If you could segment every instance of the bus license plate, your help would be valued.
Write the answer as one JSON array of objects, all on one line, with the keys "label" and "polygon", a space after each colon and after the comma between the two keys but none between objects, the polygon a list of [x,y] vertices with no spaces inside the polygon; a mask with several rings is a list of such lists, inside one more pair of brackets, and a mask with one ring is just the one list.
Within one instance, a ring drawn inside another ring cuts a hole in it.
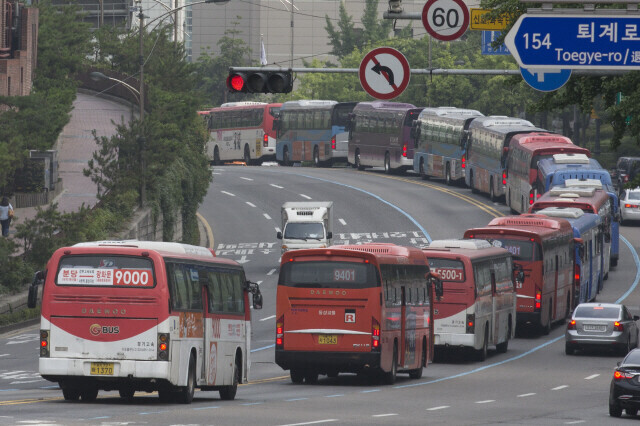
[{"label": "bus license plate", "polygon": [[90,374],[93,375],[113,375],[114,373],[114,364],[112,363],[108,363],[92,362],[91,365]]},{"label": "bus license plate", "polygon": [[337,335],[321,335],[320,334],[318,343],[321,344],[337,344]]}]

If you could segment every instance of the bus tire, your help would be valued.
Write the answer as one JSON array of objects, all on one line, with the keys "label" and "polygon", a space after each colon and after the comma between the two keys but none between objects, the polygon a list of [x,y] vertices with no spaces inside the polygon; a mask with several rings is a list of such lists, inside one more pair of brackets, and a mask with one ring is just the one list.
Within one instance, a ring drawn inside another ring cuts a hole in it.
[{"label": "bus tire", "polygon": [[80,391],[80,395],[82,402],[92,402],[96,400],[98,393],[98,389],[96,388],[91,388],[87,389],[84,389]]},{"label": "bus tire", "polygon": [[512,331],[511,318],[509,318],[508,330],[507,333],[506,340],[496,345],[496,349],[498,353],[506,353],[508,350],[508,346],[510,338]]},{"label": "bus tire", "polygon": [[497,200],[497,196],[496,198],[494,186],[493,179],[490,180],[489,198],[491,202],[496,202]]},{"label": "bus tire", "polygon": [[447,163],[446,168],[445,178],[445,182],[447,186],[451,186],[452,184],[451,173],[450,169],[450,165],[451,164]]},{"label": "bus tire", "polygon": [[419,367],[413,370],[409,370],[409,377],[412,379],[419,379],[422,377],[423,373],[423,368],[426,364],[426,342],[427,341],[423,340],[422,351],[421,359]]},{"label": "bus tire", "polygon": [[289,156],[288,147],[285,146],[283,150],[283,165],[286,166],[291,166],[291,162]]},{"label": "bus tire", "polygon": [[244,150],[244,154],[243,158],[246,166],[247,165],[248,166],[252,164],[252,162],[250,156],[250,149],[248,145],[245,145]]},{"label": "bus tire", "polygon": [[392,357],[391,370],[383,374],[383,379],[384,383],[388,385],[392,385],[395,383],[397,376],[397,342],[394,342],[393,353]]},{"label": "bus tire", "polygon": [[428,180],[429,176],[427,175],[425,170],[424,167],[424,159],[422,158],[420,159],[419,170],[419,174],[422,180]]},{"label": "bus tire", "polygon": [[158,394],[159,398],[162,403],[168,403],[172,401],[174,396],[174,394],[169,388],[158,389]]},{"label": "bus tire", "polygon": [[69,388],[63,387],[62,390],[63,396],[65,400],[72,401],[78,401],[80,398],[80,390],[76,388]]},{"label": "bus tire", "polygon": [[304,374],[304,379],[307,384],[313,384],[317,383],[318,379],[318,372],[311,370],[310,371],[306,371]]},{"label": "bus tire", "polygon": [[615,267],[616,265],[617,267],[618,262],[618,258],[611,258],[610,261],[610,265]]},{"label": "bus tire", "polygon": [[179,388],[179,401],[184,404],[190,404],[193,399],[195,390],[196,372],[196,367],[195,356],[191,355],[189,362],[187,381],[187,385],[183,387]]},{"label": "bus tire", "polygon": [[317,146],[315,148],[314,146],[313,157],[313,166],[316,167],[320,167],[321,165],[319,157],[319,150]]},{"label": "bus tire", "polygon": [[214,149],[213,160],[213,164],[216,165],[221,165],[219,150],[217,146]]},{"label": "bus tire", "polygon": [[125,400],[128,401],[132,401],[135,393],[135,389],[126,387],[128,388],[123,388],[119,389],[119,394],[120,398]]},{"label": "bus tire", "polygon": [[477,194],[479,192],[478,189],[475,188],[474,181],[474,176],[472,170],[470,173],[470,181],[469,186],[472,192]]},{"label": "bus tire", "polygon": [[552,310],[553,302],[551,299],[549,303],[550,303],[549,312],[547,324],[542,326],[542,331],[543,335],[549,335],[550,331],[551,331],[552,317]]},{"label": "bus tire", "polygon": [[384,172],[387,174],[391,174],[392,172],[390,164],[390,156],[389,152],[386,152],[384,162]]},{"label": "bus tire", "polygon": [[299,384],[303,383],[304,379],[304,373],[302,370],[294,368],[290,368],[290,376],[292,383]]},{"label": "bus tire", "polygon": [[486,360],[488,353],[488,325],[485,325],[483,343],[482,347],[478,350],[477,355],[478,361],[482,362]]},{"label": "bus tire", "polygon": [[354,161],[354,167],[361,171],[365,169],[364,168],[361,163],[360,153],[359,149],[357,150],[356,151]]},{"label": "bus tire", "polygon": [[241,363],[237,354],[234,367],[233,378],[232,384],[228,386],[225,386],[218,391],[222,400],[234,400],[236,395],[238,386],[240,379]]}]

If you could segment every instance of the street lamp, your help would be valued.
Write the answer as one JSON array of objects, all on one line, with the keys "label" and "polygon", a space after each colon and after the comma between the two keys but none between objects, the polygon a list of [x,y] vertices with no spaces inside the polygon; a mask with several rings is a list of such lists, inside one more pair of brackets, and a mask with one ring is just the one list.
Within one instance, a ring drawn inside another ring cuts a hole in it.
[{"label": "street lamp", "polygon": [[132,86],[124,81],[106,75],[97,71],[89,73],[89,77],[94,81],[99,81],[106,80],[113,81],[122,85],[130,91],[133,95],[137,103],[140,103],[139,95],[140,97],[140,92]]}]

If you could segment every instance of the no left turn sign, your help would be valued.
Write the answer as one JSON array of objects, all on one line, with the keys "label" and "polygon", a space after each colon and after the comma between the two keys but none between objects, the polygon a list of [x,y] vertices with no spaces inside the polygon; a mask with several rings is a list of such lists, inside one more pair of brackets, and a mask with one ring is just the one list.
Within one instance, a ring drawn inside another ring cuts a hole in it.
[{"label": "no left turn sign", "polygon": [[359,77],[362,87],[368,94],[377,99],[386,100],[392,99],[400,95],[407,88],[410,78],[410,69],[409,64],[404,55],[395,49],[388,47],[381,47],[372,50],[365,56],[360,65],[359,70]]},{"label": "no left turn sign", "polygon": [[425,28],[430,35],[435,38],[442,41],[449,41],[454,40],[462,36],[466,31],[469,26],[469,11],[463,0],[429,0],[423,8],[422,15],[422,22]]}]

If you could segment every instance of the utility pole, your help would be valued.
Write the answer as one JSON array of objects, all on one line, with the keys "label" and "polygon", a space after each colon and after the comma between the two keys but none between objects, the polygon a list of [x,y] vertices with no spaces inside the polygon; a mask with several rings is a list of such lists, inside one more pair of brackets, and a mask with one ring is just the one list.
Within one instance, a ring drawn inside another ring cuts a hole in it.
[{"label": "utility pole", "polygon": [[291,0],[291,20],[290,24],[291,36],[291,43],[290,62],[290,68],[293,68],[294,43],[294,0]]},{"label": "utility pole", "polygon": [[140,2],[139,11],[139,45],[140,49],[139,56],[139,108],[140,130],[139,138],[141,174],[140,200],[141,206],[145,206],[146,198],[145,155],[145,140],[143,122],[144,124],[144,107],[145,103],[144,92],[144,39],[143,35],[144,31],[144,16],[141,3]]}]

